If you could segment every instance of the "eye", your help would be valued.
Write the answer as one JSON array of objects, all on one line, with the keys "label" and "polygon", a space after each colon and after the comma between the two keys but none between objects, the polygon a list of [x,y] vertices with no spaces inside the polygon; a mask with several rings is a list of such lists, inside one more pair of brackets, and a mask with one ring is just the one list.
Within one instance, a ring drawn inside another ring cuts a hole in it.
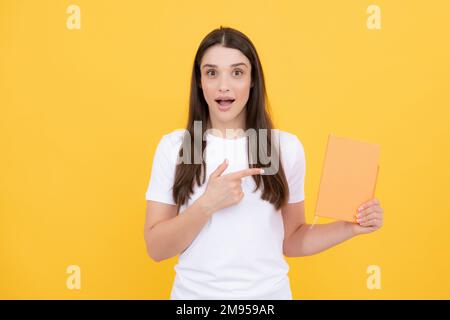
[{"label": "eye", "polygon": [[243,74],[243,71],[239,69],[237,69],[233,71],[239,73],[237,75],[239,76]]},{"label": "eye", "polygon": [[[214,69],[210,69],[209,71],[208,69],[206,73],[209,77],[209,75],[214,76],[215,74],[215,70]],[[211,74],[212,73],[214,74]]]}]

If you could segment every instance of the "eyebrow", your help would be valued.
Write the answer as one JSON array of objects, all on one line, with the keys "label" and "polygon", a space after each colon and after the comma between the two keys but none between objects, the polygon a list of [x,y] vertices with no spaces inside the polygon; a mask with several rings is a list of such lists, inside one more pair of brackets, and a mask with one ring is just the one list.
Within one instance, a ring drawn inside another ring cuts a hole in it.
[{"label": "eyebrow", "polygon": [[[239,63],[231,64],[230,67],[234,67],[242,65],[248,68],[248,67],[245,63],[241,62]],[[210,64],[206,64],[202,66],[202,68],[209,67],[217,67],[217,65]]]}]

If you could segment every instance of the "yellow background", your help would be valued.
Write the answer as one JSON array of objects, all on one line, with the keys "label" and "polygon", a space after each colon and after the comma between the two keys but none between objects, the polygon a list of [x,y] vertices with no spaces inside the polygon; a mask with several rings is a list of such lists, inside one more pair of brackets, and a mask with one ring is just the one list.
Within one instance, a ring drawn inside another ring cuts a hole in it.
[{"label": "yellow background", "polygon": [[[450,175],[449,89],[450,83],[449,1],[178,1],[36,1],[0,0],[0,298],[105,298],[168,299],[177,257],[157,264],[147,257],[143,236],[145,197],[153,154],[161,136],[185,125],[191,68],[195,52],[201,40],[209,31],[222,25],[237,28],[249,36],[258,50],[266,77],[272,113],[276,127],[296,134],[304,144],[306,155],[306,209],[308,222],[312,221],[328,132],[381,144],[381,160],[376,195],[385,211],[385,225],[379,232],[354,238],[327,251],[311,257],[289,258],[291,285],[295,299],[341,299],[450,298],[450,203],[448,199]],[[366,28],[367,8],[371,3],[381,7],[381,31]],[[67,265],[79,265],[81,269],[81,291],[66,288]],[[382,289],[369,291],[366,286],[368,265],[380,265]],[[81,8],[81,30],[68,30],[66,8],[73,3]]]}]

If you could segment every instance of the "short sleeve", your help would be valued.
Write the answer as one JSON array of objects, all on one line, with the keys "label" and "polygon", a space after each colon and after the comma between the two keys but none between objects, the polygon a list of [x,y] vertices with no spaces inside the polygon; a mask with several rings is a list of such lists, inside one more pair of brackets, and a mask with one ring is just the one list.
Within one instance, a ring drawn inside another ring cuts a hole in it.
[{"label": "short sleeve", "polygon": [[305,199],[304,188],[306,165],[305,155],[303,145],[296,135],[292,135],[292,140],[289,144],[289,148],[285,156],[289,158],[287,171],[286,176],[289,188],[289,194],[288,203],[293,203],[302,201]]},{"label": "short sleeve", "polygon": [[168,135],[162,137],[156,149],[153,159],[151,174],[147,190],[145,196],[146,200],[151,200],[174,205],[176,204],[173,198],[172,190],[174,181],[176,165],[176,159],[172,159],[173,149],[167,136]]}]

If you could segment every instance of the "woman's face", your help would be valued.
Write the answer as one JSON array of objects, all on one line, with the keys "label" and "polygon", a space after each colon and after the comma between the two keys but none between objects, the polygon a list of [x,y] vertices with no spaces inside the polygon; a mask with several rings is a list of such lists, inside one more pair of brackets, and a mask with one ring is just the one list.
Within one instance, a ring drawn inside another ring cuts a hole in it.
[{"label": "woman's face", "polygon": [[245,109],[249,96],[251,85],[251,64],[247,57],[239,50],[216,45],[207,49],[204,54],[200,65],[201,79],[201,86],[204,96],[209,108],[210,119],[213,127],[238,129],[244,127],[246,114]]}]

